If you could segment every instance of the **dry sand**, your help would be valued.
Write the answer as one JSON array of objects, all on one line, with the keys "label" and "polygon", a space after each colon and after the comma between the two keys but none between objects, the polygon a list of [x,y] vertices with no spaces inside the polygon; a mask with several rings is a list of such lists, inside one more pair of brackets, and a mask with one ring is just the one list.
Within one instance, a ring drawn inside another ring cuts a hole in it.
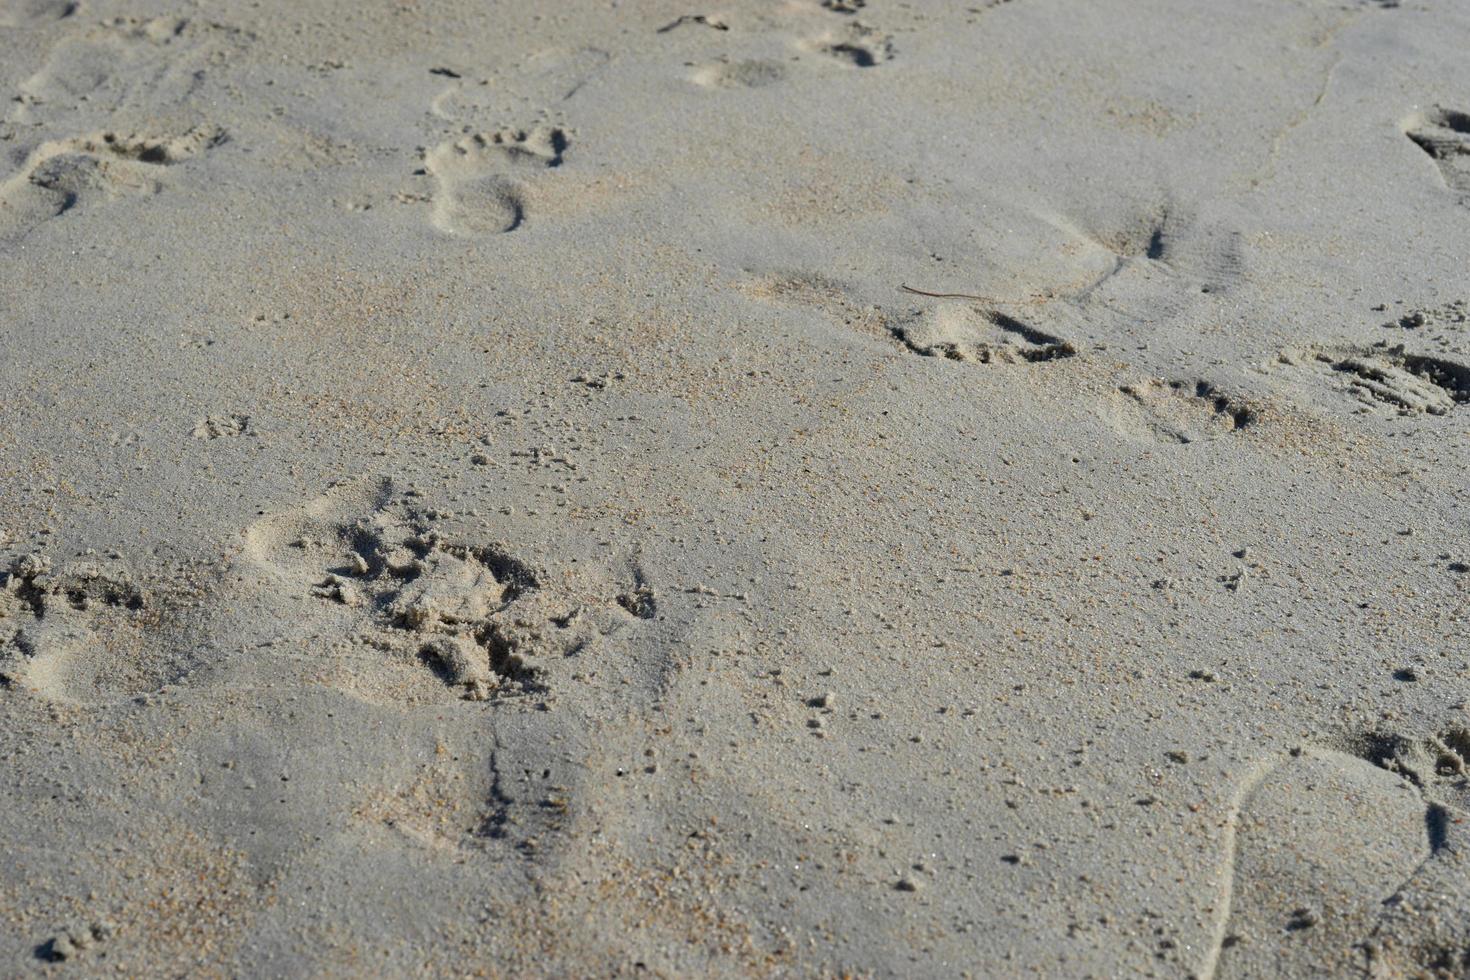
[{"label": "dry sand", "polygon": [[1462,975],[1470,966],[1470,553],[1466,477],[1470,448],[1470,6],[1460,0],[755,0],[700,7],[678,2],[2,0],[0,137],[0,570],[0,975],[1073,976]]}]

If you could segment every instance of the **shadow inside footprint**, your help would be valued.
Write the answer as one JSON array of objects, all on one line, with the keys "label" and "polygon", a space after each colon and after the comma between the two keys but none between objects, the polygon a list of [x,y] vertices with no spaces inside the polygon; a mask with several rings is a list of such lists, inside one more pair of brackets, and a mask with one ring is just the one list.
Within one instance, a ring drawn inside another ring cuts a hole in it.
[{"label": "shadow inside footprint", "polygon": [[918,311],[898,320],[891,328],[893,335],[910,351],[919,355],[980,364],[1005,363],[1035,363],[1073,357],[1077,352],[1073,344],[1001,311],[983,309],[973,304],[948,302],[934,308]]},{"label": "shadow inside footprint", "polygon": [[1470,735],[1459,729],[1420,740],[1376,733],[1304,750],[1265,770],[1242,796],[1237,813],[1228,919],[1223,923],[1212,972],[1225,976],[1369,973],[1373,975],[1464,975],[1470,949],[1470,854],[1458,828],[1468,799],[1465,752],[1470,750]]},{"label": "shadow inside footprint", "polygon": [[44,221],[68,213],[87,199],[104,200],[129,195],[147,195],[159,192],[163,185],[157,176],[162,168],[181,163],[225,142],[226,134],[216,127],[197,127],[175,137],[106,132],[96,135],[45,142],[34,150],[19,173],[0,184],[0,240],[19,239]]},{"label": "shadow inside footprint", "polygon": [[457,184],[452,192],[435,199],[434,223],[440,230],[453,234],[475,236],[516,231],[525,221],[525,207],[523,191],[516,182],[500,176],[487,176]]},{"label": "shadow inside footprint", "polygon": [[1449,188],[1464,194],[1470,194],[1470,113],[1436,107],[1434,110],[1418,115],[1405,130],[1405,135],[1436,162],[1442,177]]}]

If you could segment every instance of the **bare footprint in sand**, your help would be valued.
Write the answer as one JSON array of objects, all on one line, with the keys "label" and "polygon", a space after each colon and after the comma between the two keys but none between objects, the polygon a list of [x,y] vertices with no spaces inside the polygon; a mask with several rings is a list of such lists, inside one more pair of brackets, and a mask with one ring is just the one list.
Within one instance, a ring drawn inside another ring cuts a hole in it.
[{"label": "bare footprint in sand", "polygon": [[1373,346],[1329,345],[1286,351],[1279,355],[1278,362],[1287,366],[1308,368],[1329,379],[1341,390],[1354,396],[1367,408],[1387,407],[1403,415],[1445,415],[1458,405],[1470,402],[1470,365],[1434,356],[1408,353],[1403,346],[1384,342]]},{"label": "bare footprint in sand", "polygon": [[47,557],[37,554],[19,558],[0,578],[0,679],[4,686],[29,689],[48,699],[70,703],[101,704],[120,702],[183,680],[199,665],[197,659],[206,649],[189,636],[187,621],[167,591],[145,589],[117,562],[78,561],[56,566]]},{"label": "bare footprint in sand", "polygon": [[1440,108],[1416,115],[1405,128],[1405,135],[1434,160],[1447,187],[1461,195],[1461,203],[1470,204],[1470,113]]},{"label": "bare footprint in sand", "polygon": [[1068,301],[1091,314],[1110,313],[1154,319],[1182,317],[1213,294],[1228,294],[1246,278],[1247,269],[1243,234],[1229,225],[1199,218],[1174,205],[1163,203],[1153,206],[1093,215],[1072,226],[1079,239],[1079,252],[1096,270],[1094,280],[1068,296]]},{"label": "bare footprint in sand", "polygon": [[91,200],[105,200],[126,195],[149,195],[161,191],[160,170],[192,158],[224,141],[223,130],[202,126],[175,137],[105,132],[98,135],[46,142],[30,153],[20,171],[0,185],[0,241],[17,240],[45,221],[63,215]]},{"label": "bare footprint in sand", "polygon": [[1223,394],[1209,382],[1149,379],[1144,381],[1119,387],[1117,396],[1109,401],[1104,414],[1118,431],[1137,439],[1168,444],[1186,444],[1238,433],[1257,420],[1258,411],[1240,399]]},{"label": "bare footprint in sand", "polygon": [[700,87],[716,89],[761,88],[782,82],[787,76],[787,67],[779,61],[763,59],[750,59],[730,61],[716,61],[696,67],[689,78]]},{"label": "bare footprint in sand", "polygon": [[840,30],[828,31],[803,43],[801,48],[819,53],[840,63],[855,68],[872,68],[891,60],[895,55],[895,48],[891,37],[858,21],[851,21]]},{"label": "bare footprint in sand", "polygon": [[621,598],[594,587],[578,589],[550,582],[549,575],[496,543],[445,522],[440,514],[385,478],[344,483],[302,508],[267,517],[248,530],[245,557],[286,594],[311,600],[308,619],[314,634],[340,637],[324,665],[328,682],[374,700],[472,700],[542,691],[555,684],[563,663],[607,634],[630,624],[633,613]]},{"label": "bare footprint in sand", "polygon": [[1037,363],[1072,357],[1078,352],[1072,343],[1039,329],[1010,314],[961,301],[945,300],[935,307],[910,314],[895,321],[890,329],[909,351],[925,356],[979,364]]},{"label": "bare footprint in sand", "polygon": [[753,277],[739,284],[742,293],[763,302],[812,308],[838,321],[855,332],[881,339],[913,354],[976,364],[1031,364],[1073,357],[1079,351],[1070,341],[1029,324],[1018,315],[979,305],[977,299],[934,295],[912,290],[932,306],[899,308],[860,302],[844,284],[814,273],[786,273]]},{"label": "bare footprint in sand", "polygon": [[1453,728],[1439,735],[1419,739],[1377,734],[1296,750],[1290,757],[1263,765],[1243,789],[1233,822],[1228,889],[1215,944],[1209,948],[1201,976],[1324,975],[1411,976],[1463,976],[1470,963],[1470,851],[1462,825],[1470,799],[1465,776],[1470,734]]},{"label": "bare footprint in sand", "polygon": [[[51,47],[41,68],[19,86],[13,111],[19,120],[29,120],[33,113],[58,123],[58,112],[97,126],[120,110],[132,109],[147,113],[150,107],[180,103],[199,89],[205,74],[253,40],[246,32],[218,23],[175,16],[149,18],[117,17],[89,24]],[[41,16],[63,16],[82,22],[85,18],[72,16],[78,4],[34,0],[26,6],[42,12]]]},{"label": "bare footprint in sand", "polygon": [[514,231],[526,221],[527,183],[514,175],[526,176],[539,170],[560,166],[569,143],[566,131],[556,127],[540,126],[527,130],[504,129],[494,132],[477,134],[440,144],[425,155],[425,169],[439,184],[433,198],[432,224],[439,230],[454,235],[476,237]]},{"label": "bare footprint in sand", "polygon": [[80,8],[80,3],[75,0],[8,0],[0,4],[0,26],[13,27],[58,21],[75,15]]},{"label": "bare footprint in sand", "polygon": [[569,48],[551,47],[528,53],[522,60],[498,65],[489,76],[442,67],[431,69],[432,73],[450,80],[430,103],[430,111],[440,118],[462,124],[474,125],[477,121],[492,122],[515,110],[515,105],[553,105],[567,102],[594,82],[612,61],[610,52],[594,47]]}]

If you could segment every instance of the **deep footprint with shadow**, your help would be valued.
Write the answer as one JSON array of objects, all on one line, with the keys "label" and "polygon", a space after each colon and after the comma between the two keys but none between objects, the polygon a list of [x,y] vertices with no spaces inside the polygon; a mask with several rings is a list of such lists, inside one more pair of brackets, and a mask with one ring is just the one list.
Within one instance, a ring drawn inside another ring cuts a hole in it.
[{"label": "deep footprint with shadow", "polygon": [[358,651],[338,676],[343,686],[364,693],[425,689],[411,677],[436,678],[448,697],[478,700],[547,691],[562,663],[636,619],[613,586],[605,592],[575,593],[552,583],[549,575],[495,541],[474,539],[445,525],[433,510],[386,479],[345,483],[305,507],[266,517],[248,530],[246,556],[291,593],[314,598],[322,632],[332,623]]},{"label": "deep footprint with shadow", "polygon": [[1008,313],[964,303],[945,303],[931,310],[923,310],[898,319],[890,328],[893,334],[909,351],[924,356],[978,364],[1038,363],[1072,357],[1078,352],[1072,343],[1035,327]]},{"label": "deep footprint with shadow", "polygon": [[850,67],[859,68],[870,68],[878,66],[893,59],[896,54],[892,37],[854,20],[842,30],[826,33],[806,43],[804,47]]},{"label": "deep footprint with shadow", "polygon": [[1017,315],[977,303],[984,298],[930,293],[903,287],[906,292],[938,301],[934,307],[901,309],[858,301],[845,284],[815,273],[790,272],[757,276],[740,283],[739,290],[757,301],[815,309],[856,332],[885,341],[908,353],[980,365],[1033,364],[1074,357],[1078,352],[1073,343],[1027,322]]},{"label": "deep footprint with shadow", "polygon": [[541,126],[526,130],[507,129],[473,135],[440,144],[424,156],[425,171],[436,179],[438,186],[433,198],[432,224],[441,231],[454,235],[477,237],[515,231],[523,225],[527,216],[528,184],[517,176],[560,166],[570,141],[565,130],[556,127]]},{"label": "deep footprint with shadow", "polygon": [[1416,116],[1405,129],[1405,135],[1434,160],[1447,187],[1462,195],[1461,203],[1470,203],[1470,113],[1438,107],[1430,111]]},{"label": "deep footprint with shadow", "polygon": [[1404,346],[1383,342],[1369,347],[1337,346],[1319,346],[1300,351],[1285,351],[1277,358],[1282,364],[1313,368],[1339,384],[1340,388],[1370,407],[1387,406],[1402,415],[1444,415],[1460,405],[1470,402],[1470,366],[1446,358],[1407,352]]},{"label": "deep footprint with shadow", "polygon": [[1258,410],[1241,399],[1223,393],[1209,382],[1151,379],[1138,383],[1119,386],[1119,398],[1110,406],[1109,417],[1121,432],[1149,441],[1177,444],[1185,444],[1239,433],[1258,419]]},{"label": "deep footprint with shadow", "polygon": [[91,200],[101,201],[127,195],[150,195],[162,190],[161,170],[193,158],[225,141],[225,132],[215,127],[197,127],[177,136],[104,132],[96,135],[46,142],[29,154],[19,172],[0,185],[0,241],[19,239],[47,220],[63,215]]}]

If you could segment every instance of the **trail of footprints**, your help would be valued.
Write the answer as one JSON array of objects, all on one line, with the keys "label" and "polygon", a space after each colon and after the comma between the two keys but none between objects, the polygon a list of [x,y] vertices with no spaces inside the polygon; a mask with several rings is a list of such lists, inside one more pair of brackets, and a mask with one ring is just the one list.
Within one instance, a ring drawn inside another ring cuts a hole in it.
[{"label": "trail of footprints", "polygon": [[435,179],[437,187],[433,197],[432,224],[447,234],[476,237],[516,231],[527,218],[528,178],[537,171],[560,166],[570,142],[568,132],[558,127],[542,125],[526,129],[509,129],[473,134],[439,144],[424,156],[424,170]]},{"label": "trail of footprints", "polygon": [[[303,507],[264,517],[245,532],[245,549],[235,565],[238,592],[222,592],[218,574],[206,585],[161,579],[144,588],[119,560],[56,562],[39,553],[16,558],[0,576],[0,686],[27,688],[54,700],[92,704],[116,703],[222,669],[226,650],[305,649],[306,673],[371,700],[474,699],[545,691],[582,654],[611,636],[658,616],[658,600],[639,572],[624,576],[593,570],[555,576],[480,535],[447,527],[440,513],[387,481],[352,481]],[[279,620],[279,609],[307,601],[307,617]],[[255,669],[269,654],[255,653],[246,658]],[[250,620],[249,608],[263,609],[262,619]]]},{"label": "trail of footprints", "polygon": [[[866,336],[888,337],[907,353],[978,366],[1041,367],[1080,355],[1077,346],[1065,338],[1032,325],[1017,316],[970,299],[942,298],[931,306],[896,309],[863,306],[848,295],[840,284],[815,275],[796,274],[756,277],[741,284],[742,291],[757,300],[816,308]],[[1185,444],[1239,433],[1259,421],[1262,407],[1202,379],[1185,380],[1150,378],[1118,386],[1114,395],[1104,400],[1102,415],[1123,434],[1140,440],[1170,444]]]}]

